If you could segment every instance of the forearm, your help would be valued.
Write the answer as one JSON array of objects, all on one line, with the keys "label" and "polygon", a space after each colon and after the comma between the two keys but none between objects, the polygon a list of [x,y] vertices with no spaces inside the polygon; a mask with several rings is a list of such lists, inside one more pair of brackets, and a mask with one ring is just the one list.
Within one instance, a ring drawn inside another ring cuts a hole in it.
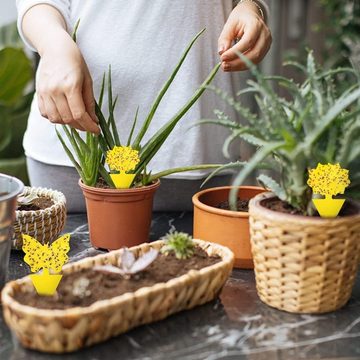
[{"label": "forearm", "polygon": [[63,43],[70,41],[70,36],[66,30],[66,23],[60,12],[53,6],[45,4],[39,4],[30,8],[24,15],[21,26],[24,35],[31,45],[39,52],[40,56],[43,56],[44,52],[59,49],[61,49]]},{"label": "forearm", "polygon": [[[265,21],[266,22],[267,22],[269,15],[269,7],[266,1],[264,0],[255,0],[253,1],[257,4],[253,4],[254,9],[258,10],[257,6],[258,7],[261,9],[262,15]],[[238,5],[241,1],[242,0],[235,0],[234,2],[234,6]],[[251,5],[250,1],[244,1],[248,3],[247,5],[251,6]]]}]

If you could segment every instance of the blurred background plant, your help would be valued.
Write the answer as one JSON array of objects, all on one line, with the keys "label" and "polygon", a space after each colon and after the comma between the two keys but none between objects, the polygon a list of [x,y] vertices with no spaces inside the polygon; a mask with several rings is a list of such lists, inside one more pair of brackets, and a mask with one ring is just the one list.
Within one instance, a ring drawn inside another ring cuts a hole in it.
[{"label": "blurred background plant", "polygon": [[32,83],[33,82],[34,72],[32,59],[25,53],[22,42],[18,34],[15,23],[11,23],[0,28],[0,124],[1,128],[0,137],[0,173],[4,173],[15,176],[27,183],[28,179],[26,169],[26,163],[22,145],[22,141],[26,126],[34,91]]},{"label": "blurred background plant", "polygon": [[360,69],[360,1],[356,0],[320,0],[321,5],[325,12],[325,17],[323,21],[313,27],[315,31],[325,33],[324,42],[324,65],[329,68],[331,67],[348,66],[352,64]]}]

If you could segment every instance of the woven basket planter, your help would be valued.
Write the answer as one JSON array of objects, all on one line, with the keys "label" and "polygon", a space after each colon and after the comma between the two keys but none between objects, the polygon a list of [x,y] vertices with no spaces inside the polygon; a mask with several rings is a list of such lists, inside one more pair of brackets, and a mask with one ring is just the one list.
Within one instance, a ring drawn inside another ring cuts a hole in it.
[{"label": "woven basket planter", "polygon": [[275,196],[271,193],[265,193],[257,196],[250,201],[250,223],[251,243],[255,269],[257,291],[261,300],[270,306],[278,309],[296,313],[323,313],[333,311],[342,307],[349,300],[355,280],[360,258],[360,212],[358,206],[354,205],[357,210],[354,215],[329,219],[292,215],[279,213],[262,206],[262,202]]},{"label": "woven basket planter", "polygon": [[[24,347],[46,352],[58,353],[71,352],[90,345],[98,343],[125,332],[137,326],[157,321],[177,312],[195,307],[210,301],[217,297],[230,274],[233,266],[234,256],[230,250],[219,245],[197,240],[196,243],[210,255],[218,255],[223,259],[215,264],[199,270],[191,270],[186,274],[163,283],[159,283],[149,287],[144,287],[134,292],[125,294],[108,299],[98,301],[86,307],[76,307],[63,310],[48,310],[31,307],[18,303],[13,297],[14,293],[33,289],[29,276],[9,283],[5,287],[2,293],[2,302],[5,321],[15,334]],[[97,265],[111,264],[115,265],[121,253],[120,249],[106,254],[86,259],[67,265],[63,268],[63,274],[71,273],[84,268],[91,268]],[[164,245],[163,241],[159,241],[149,244],[144,244],[131,248],[136,257],[152,248],[159,249]]]},{"label": "woven basket planter", "polygon": [[22,249],[22,238],[21,234],[26,234],[33,237],[43,244],[53,242],[64,228],[66,216],[66,201],[65,197],[61,192],[43,188],[25,187],[23,193],[25,195],[35,194],[36,195],[50,198],[55,203],[50,207],[42,210],[32,211],[16,211],[16,219],[14,225],[14,231],[12,241],[12,245],[13,249],[20,250]]}]

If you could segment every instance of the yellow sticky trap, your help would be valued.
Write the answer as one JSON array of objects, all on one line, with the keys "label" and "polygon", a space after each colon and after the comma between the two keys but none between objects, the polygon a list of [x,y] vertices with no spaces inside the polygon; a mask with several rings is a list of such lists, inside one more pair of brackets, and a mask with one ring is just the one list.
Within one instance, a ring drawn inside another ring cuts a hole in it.
[{"label": "yellow sticky trap", "polygon": [[63,275],[59,274],[50,274],[48,271],[44,270],[42,274],[33,274],[29,275],[36,290],[39,295],[46,296],[50,296],[54,295]]},{"label": "yellow sticky trap", "polygon": [[43,268],[42,274],[32,274],[30,277],[36,290],[39,295],[43,295],[50,296],[54,294],[61,280],[62,276],[61,274],[50,274],[50,269],[56,273],[60,272],[63,266],[68,260],[68,256],[67,254],[70,249],[69,243],[70,239],[70,234],[65,234],[50,245],[48,244],[42,244],[35,239],[28,235],[22,234],[23,242],[23,246],[22,248],[25,253],[24,261],[30,266],[32,272],[37,272]]},{"label": "yellow sticky trap", "polygon": [[137,174],[110,174],[110,176],[114,184],[117,189],[126,189],[130,188],[131,185],[136,175]]},{"label": "yellow sticky trap", "polygon": [[332,218],[337,217],[345,201],[345,199],[338,199],[326,198],[324,199],[314,199],[312,200],[320,216],[324,218]]},{"label": "yellow sticky trap", "polygon": [[338,215],[346,199],[333,199],[332,196],[344,193],[345,189],[350,183],[349,177],[348,175],[349,171],[340,167],[340,164],[321,164],[319,163],[316,169],[309,169],[309,177],[307,184],[312,188],[314,193],[322,195],[326,197],[322,199],[314,199],[312,200],[321,217],[328,218],[333,218]]}]

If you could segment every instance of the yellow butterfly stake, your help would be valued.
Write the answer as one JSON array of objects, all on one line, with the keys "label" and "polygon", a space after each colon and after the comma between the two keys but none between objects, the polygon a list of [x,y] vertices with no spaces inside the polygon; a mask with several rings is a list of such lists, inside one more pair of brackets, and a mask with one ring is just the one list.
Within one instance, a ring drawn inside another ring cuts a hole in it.
[{"label": "yellow butterfly stake", "polygon": [[[51,244],[42,244],[35,239],[28,235],[22,234],[23,244],[22,248],[25,253],[24,261],[30,266],[32,272],[37,272],[43,269],[42,274],[31,274],[30,277],[36,290],[39,295],[50,296],[54,295],[63,275],[59,274],[63,266],[68,260],[68,256],[67,254],[70,249],[69,240],[70,242],[70,234],[65,234]],[[50,273],[51,269],[54,273]]]}]

